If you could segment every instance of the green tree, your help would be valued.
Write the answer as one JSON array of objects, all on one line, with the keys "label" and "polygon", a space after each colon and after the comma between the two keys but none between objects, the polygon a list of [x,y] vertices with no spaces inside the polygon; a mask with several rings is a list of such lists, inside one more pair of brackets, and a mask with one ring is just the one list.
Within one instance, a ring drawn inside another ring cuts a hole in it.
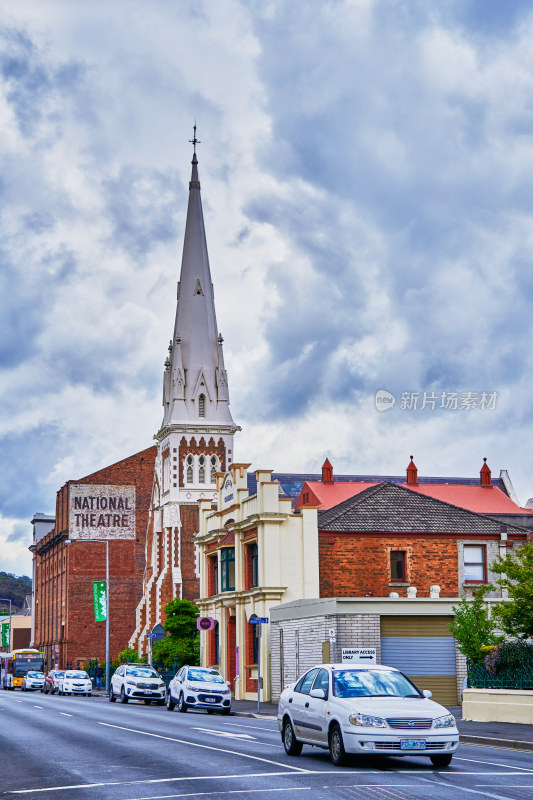
[{"label": "green tree", "polygon": [[196,621],[199,615],[199,611],[196,605],[186,600],[175,599],[166,604],[164,611],[168,616],[163,626],[168,636],[164,639],[153,643],[152,655],[154,662],[163,664],[171,669],[177,661],[180,666],[186,663],[193,665],[199,664],[199,652],[200,636],[196,626]]},{"label": "green tree", "polygon": [[501,627],[508,635],[523,639],[533,638],[533,541],[522,546],[517,553],[496,559],[491,567],[492,571],[501,576],[496,582],[500,587],[508,590],[509,600],[498,603],[494,609],[495,616]]},{"label": "green tree", "polygon": [[118,654],[116,658],[112,662],[115,669],[122,663],[131,662],[139,662],[139,657],[138,653],[136,649],[130,647],[126,647],[125,649]]},{"label": "green tree", "polygon": [[481,648],[492,645],[496,645],[505,638],[493,632],[494,624],[489,618],[487,609],[483,606],[485,594],[493,587],[486,585],[476,591],[474,599],[470,600],[463,596],[457,606],[453,607],[455,618],[449,627],[457,642],[458,649],[473,663],[482,663],[486,654]]}]

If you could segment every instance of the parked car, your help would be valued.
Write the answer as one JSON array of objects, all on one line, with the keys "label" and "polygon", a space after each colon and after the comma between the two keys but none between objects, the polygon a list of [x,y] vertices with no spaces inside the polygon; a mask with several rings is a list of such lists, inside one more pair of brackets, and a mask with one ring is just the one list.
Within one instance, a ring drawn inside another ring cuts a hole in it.
[{"label": "parked car", "polygon": [[23,676],[21,691],[37,690],[38,689],[42,691],[44,687],[45,676],[43,672],[37,671],[29,671]]},{"label": "parked car", "polygon": [[166,694],[166,707],[171,712],[177,704],[179,712],[186,712],[188,708],[203,709],[210,713],[217,711],[222,714],[229,715],[231,710],[231,696],[230,683],[226,682],[220,672],[214,668],[190,666],[184,666],[179,670],[171,681]]},{"label": "parked car", "polygon": [[130,699],[141,700],[148,705],[153,701],[160,705],[164,705],[166,690],[165,684],[155,669],[145,664],[122,664],[115,672],[111,680],[108,695],[110,702],[115,702],[118,697],[122,703],[127,703]]},{"label": "parked car", "polygon": [[397,669],[385,666],[359,667],[337,664],[316,666],[283,691],[279,699],[277,721],[286,753],[291,756],[301,755],[303,743],[329,749],[332,762],[338,766],[345,762],[347,754],[413,756],[428,756],[436,767],[448,766],[460,740],[454,717],[442,706],[431,700],[431,691],[421,691]]},{"label": "parked car", "polygon": [[64,675],[64,671],[54,669],[49,671],[45,678],[44,687],[40,690],[46,693],[53,694],[58,691],[58,685],[59,679]]},{"label": "parked car", "polygon": [[58,681],[58,694],[61,695],[73,694],[90,696],[92,692],[92,682],[87,672],[83,670],[66,670]]}]

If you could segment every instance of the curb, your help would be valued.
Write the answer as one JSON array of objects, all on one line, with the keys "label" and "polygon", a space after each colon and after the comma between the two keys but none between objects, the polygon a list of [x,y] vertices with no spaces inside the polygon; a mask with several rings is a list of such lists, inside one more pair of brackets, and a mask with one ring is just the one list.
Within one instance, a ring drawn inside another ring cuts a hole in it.
[{"label": "curb", "polygon": [[252,718],[265,720],[276,721],[278,717],[270,715],[261,713],[254,712],[238,711],[232,711],[230,716],[236,716],[246,718]]},{"label": "curb", "polygon": [[533,742],[517,740],[498,739],[474,735],[460,733],[460,743],[466,744],[481,745],[503,749],[514,749],[528,751],[533,751]]}]

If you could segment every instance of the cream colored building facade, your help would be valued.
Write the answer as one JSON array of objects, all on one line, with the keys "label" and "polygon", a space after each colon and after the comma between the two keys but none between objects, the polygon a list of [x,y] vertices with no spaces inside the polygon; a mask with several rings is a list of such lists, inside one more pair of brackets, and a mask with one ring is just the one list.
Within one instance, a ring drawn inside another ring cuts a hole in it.
[{"label": "cream colored building facade", "polygon": [[290,498],[283,496],[279,482],[272,480],[272,470],[259,470],[249,476],[247,464],[233,464],[227,473],[217,475],[217,500],[208,499],[200,500],[199,532],[195,539],[199,554],[200,596],[198,603],[201,615],[215,619],[215,629],[201,632],[202,665],[217,665],[226,679],[231,681],[236,699],[257,699],[258,655],[262,680],[261,700],[268,701],[271,697],[270,648],[270,623],[262,625],[260,640],[257,626],[250,623],[250,617],[270,618],[270,609],[282,603],[319,596],[318,537],[316,509],[306,509],[297,513],[293,512]]}]

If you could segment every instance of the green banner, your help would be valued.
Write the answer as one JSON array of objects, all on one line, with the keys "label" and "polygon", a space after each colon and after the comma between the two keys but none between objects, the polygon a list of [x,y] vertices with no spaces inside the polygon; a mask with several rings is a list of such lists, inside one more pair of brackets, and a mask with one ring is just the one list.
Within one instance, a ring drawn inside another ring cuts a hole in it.
[{"label": "green banner", "polygon": [[95,621],[105,621],[107,617],[106,590],[106,585],[105,581],[97,581],[93,583],[93,589],[94,609]]},{"label": "green banner", "polygon": [[1,635],[2,647],[8,647],[8,649],[10,644],[9,639],[9,623],[3,623],[2,626]]}]

